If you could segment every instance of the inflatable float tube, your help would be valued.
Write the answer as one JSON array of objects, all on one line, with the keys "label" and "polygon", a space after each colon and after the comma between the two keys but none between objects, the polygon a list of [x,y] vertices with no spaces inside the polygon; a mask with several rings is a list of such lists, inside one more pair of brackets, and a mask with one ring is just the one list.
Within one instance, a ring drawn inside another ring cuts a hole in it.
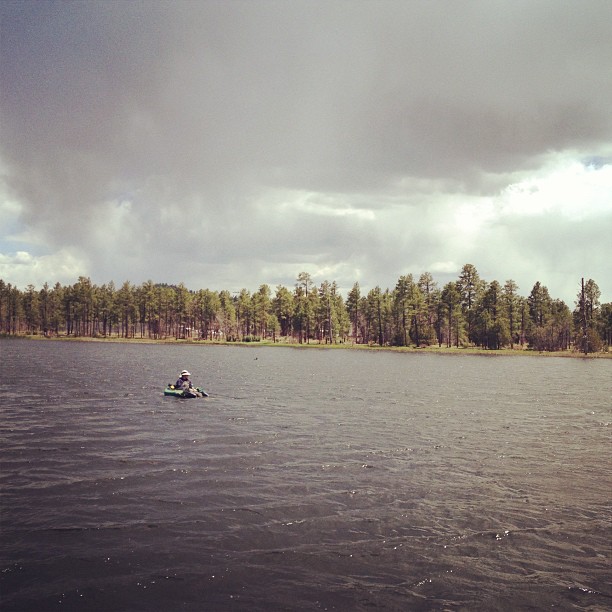
[{"label": "inflatable float tube", "polygon": [[201,397],[208,397],[208,393],[202,388],[196,387],[188,391],[183,391],[182,389],[178,389],[173,385],[169,384],[164,390],[164,396],[171,396],[186,399]]}]

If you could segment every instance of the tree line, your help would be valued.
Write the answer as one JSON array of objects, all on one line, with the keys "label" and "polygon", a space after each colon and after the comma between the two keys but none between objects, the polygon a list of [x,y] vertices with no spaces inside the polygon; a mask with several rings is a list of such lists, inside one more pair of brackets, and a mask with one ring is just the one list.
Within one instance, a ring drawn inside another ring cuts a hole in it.
[{"label": "tree line", "polygon": [[432,345],[496,349],[521,347],[541,351],[577,350],[585,353],[606,350],[612,343],[612,303],[600,304],[601,291],[593,279],[580,282],[573,311],[562,301],[551,297],[546,286],[537,281],[528,296],[522,297],[514,280],[484,282],[473,264],[465,264],[456,280],[439,287],[429,272],[416,277],[411,274],[401,276],[393,289],[376,287],[364,294],[356,282],[344,299],[335,282],[324,281],[318,287],[307,272],[300,273],[292,290],[279,284],[274,291],[265,283],[254,293],[244,289],[237,293],[205,289],[189,290],[184,284],[172,285],[147,282],[137,286],[127,281],[118,288],[111,282],[99,286],[82,276],[74,285],[46,284],[39,290],[30,284],[24,291],[0,279],[0,334],[88,337],[107,337],[254,342],[264,340],[304,343],[316,342],[330,344],[346,343],[424,347]]}]

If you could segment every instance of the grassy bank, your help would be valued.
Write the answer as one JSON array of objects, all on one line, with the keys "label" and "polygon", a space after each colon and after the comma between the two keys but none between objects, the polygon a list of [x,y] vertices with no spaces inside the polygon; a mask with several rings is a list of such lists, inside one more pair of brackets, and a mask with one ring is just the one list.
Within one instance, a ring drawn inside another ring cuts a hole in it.
[{"label": "grassy bank", "polygon": [[523,348],[493,350],[474,347],[447,347],[431,346],[418,348],[413,346],[405,347],[396,347],[347,343],[337,344],[322,344],[315,342],[301,344],[282,340],[274,342],[269,340],[256,342],[231,342],[185,339],[166,338],[162,339],[140,338],[125,338],[116,336],[106,337],[86,337],[64,336],[45,337],[40,335],[28,335],[8,336],[4,335],[5,338],[15,338],[46,341],[91,342],[145,344],[163,344],[201,346],[238,346],[255,348],[268,347],[278,347],[293,348],[301,350],[313,349],[326,350],[351,350],[384,351],[403,353],[447,355],[456,356],[474,355],[491,357],[502,356],[523,356],[554,357],[592,359],[597,358],[612,359],[612,351],[584,354],[573,350],[552,352],[541,352]]}]

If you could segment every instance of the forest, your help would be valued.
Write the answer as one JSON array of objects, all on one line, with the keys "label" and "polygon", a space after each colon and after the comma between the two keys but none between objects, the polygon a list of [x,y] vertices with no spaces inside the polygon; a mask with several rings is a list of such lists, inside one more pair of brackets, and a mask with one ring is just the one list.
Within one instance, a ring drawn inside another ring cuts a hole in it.
[{"label": "forest", "polygon": [[430,273],[401,275],[393,289],[376,287],[363,294],[357,282],[344,298],[335,282],[324,281],[318,287],[307,272],[300,273],[292,290],[279,284],[274,291],[265,283],[254,293],[244,289],[237,293],[205,289],[189,290],[184,284],[172,285],[146,282],[138,286],[126,281],[118,289],[112,281],[99,286],[80,276],[75,284],[66,286],[57,283],[52,288],[46,283],[39,291],[31,284],[24,291],[0,279],[0,335],[27,335],[117,338],[182,339],[224,342],[271,342],[337,344],[363,344],[393,347],[475,347],[494,350],[519,348],[537,351],[577,351],[585,353],[607,352],[612,342],[612,303],[599,304],[600,290],[594,279],[578,279],[576,299],[573,311],[561,300],[552,298],[546,286],[537,281],[526,298],[513,280],[487,282],[480,277],[474,265],[465,264],[456,280],[439,287]]}]

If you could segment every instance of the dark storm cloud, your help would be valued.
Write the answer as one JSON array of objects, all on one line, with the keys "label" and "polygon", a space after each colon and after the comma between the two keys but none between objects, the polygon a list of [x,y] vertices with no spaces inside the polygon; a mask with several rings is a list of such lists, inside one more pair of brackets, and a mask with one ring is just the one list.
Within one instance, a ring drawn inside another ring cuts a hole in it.
[{"label": "dark storm cloud", "polygon": [[[536,169],[549,151],[578,150],[596,158],[612,140],[609,101],[612,97],[612,2],[507,2],[489,0],[478,2],[3,2],[1,9],[2,131],[0,149],[8,190],[21,205],[21,223],[52,251],[69,245],[87,254],[94,274],[116,279],[128,261],[135,276],[160,280],[176,277],[178,267],[218,274],[215,283],[246,283],[263,269],[286,264],[343,260],[356,242],[364,246],[346,266],[347,274],[365,263],[372,278],[400,251],[407,265],[444,260],[435,211],[448,216],[448,206],[432,206],[431,194],[496,194],[513,173]],[[289,205],[281,211],[272,203],[281,194],[312,193],[336,202],[338,215]],[[413,213],[415,227],[397,231],[397,206]],[[341,215],[342,208],[375,212],[368,223],[362,215]],[[226,278],[243,268],[242,280]],[[181,228],[181,234],[168,233],[169,225]]]}]

